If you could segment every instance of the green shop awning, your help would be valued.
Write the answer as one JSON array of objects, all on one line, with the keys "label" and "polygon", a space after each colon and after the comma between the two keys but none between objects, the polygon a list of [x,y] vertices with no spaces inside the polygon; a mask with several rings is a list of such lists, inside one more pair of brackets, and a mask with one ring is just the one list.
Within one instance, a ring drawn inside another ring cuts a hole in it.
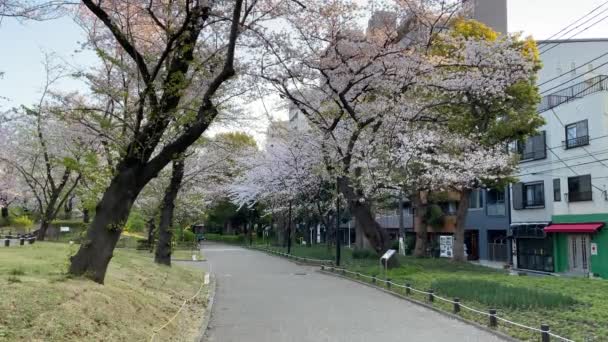
[{"label": "green shop awning", "polygon": [[594,233],[604,226],[604,223],[600,222],[601,223],[570,223],[552,224],[544,228],[545,233]]}]

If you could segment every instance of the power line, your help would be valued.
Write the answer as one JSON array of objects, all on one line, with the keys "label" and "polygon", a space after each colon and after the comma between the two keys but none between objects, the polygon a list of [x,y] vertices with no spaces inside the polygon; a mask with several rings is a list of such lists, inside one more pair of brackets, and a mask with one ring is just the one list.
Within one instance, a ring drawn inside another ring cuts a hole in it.
[{"label": "power line", "polygon": [[559,88],[571,82],[572,81],[577,79],[594,71],[608,64],[608,61],[598,66],[591,69],[586,72],[575,77],[571,79],[546,90],[545,90],[539,94],[543,95],[554,89]]},{"label": "power line", "polygon": [[[558,170],[566,168],[567,167],[560,167],[558,168],[553,168],[540,171],[529,172],[527,173],[522,173],[514,175],[514,176],[519,177],[529,175],[535,175],[539,174]],[[608,161],[608,157],[604,159],[596,160],[575,165],[571,165],[570,167],[576,167],[581,166],[588,165],[600,162]]]},{"label": "power line", "polygon": [[[563,40],[565,41],[569,40],[572,38],[584,32],[603,21],[607,19],[608,19],[608,15],[603,17],[599,20],[588,26],[582,30],[578,32],[575,33],[569,37]],[[562,41],[544,50],[540,51],[540,55],[541,55],[555,48],[563,43],[563,41]],[[607,9],[602,12],[602,13],[608,11],[608,9]]]},{"label": "power line", "polygon": [[556,37],[562,32],[566,30],[571,27],[571,26],[576,24],[581,20],[598,10],[600,8],[604,6],[608,1],[607,1],[596,7],[575,21],[563,28],[559,31],[548,38],[546,39],[549,40],[555,37]]},{"label": "power line", "polygon": [[[567,75],[583,67],[592,63],[605,56],[608,56],[608,52],[607,52],[598,56],[591,60],[580,65],[575,68],[565,72],[545,81],[537,85],[541,87],[544,85],[557,79]],[[595,69],[589,70],[585,73],[577,77],[577,78],[583,75],[585,75],[591,71],[595,70],[597,68],[593,68]],[[569,82],[576,78],[571,79],[567,81]],[[605,63],[601,65],[605,65],[607,63]],[[568,83],[566,82],[565,82],[561,84]],[[542,92],[546,92],[546,90]]]}]

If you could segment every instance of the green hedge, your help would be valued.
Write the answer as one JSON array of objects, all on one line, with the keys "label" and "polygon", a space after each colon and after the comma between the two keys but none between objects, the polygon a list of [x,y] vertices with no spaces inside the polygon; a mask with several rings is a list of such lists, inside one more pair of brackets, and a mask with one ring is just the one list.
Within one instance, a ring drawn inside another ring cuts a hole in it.
[{"label": "green hedge", "polygon": [[231,235],[211,234],[210,233],[204,235],[207,240],[227,243],[234,244],[241,244],[245,242],[245,237],[242,235]]},{"label": "green hedge", "polygon": [[556,292],[506,285],[496,282],[477,279],[443,279],[432,282],[432,288],[440,294],[452,297],[457,297],[464,300],[475,301],[494,307],[518,308],[522,309],[536,307],[540,308],[567,307],[577,304],[576,300],[571,297]]}]

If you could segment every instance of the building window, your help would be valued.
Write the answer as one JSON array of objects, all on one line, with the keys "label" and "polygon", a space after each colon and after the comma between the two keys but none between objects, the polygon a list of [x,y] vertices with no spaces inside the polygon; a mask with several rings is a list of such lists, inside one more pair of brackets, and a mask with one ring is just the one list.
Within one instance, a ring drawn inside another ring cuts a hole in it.
[{"label": "building window", "polygon": [[588,120],[584,120],[578,122],[567,125],[565,129],[566,133],[566,142],[565,140],[566,149],[587,145],[589,144],[588,125]]},{"label": "building window", "polygon": [[532,183],[524,185],[525,202],[525,207],[535,207],[544,206],[544,183]]},{"label": "building window", "polygon": [[557,202],[561,201],[561,185],[559,177],[558,179],[553,179],[553,193],[554,201]]},{"label": "building window", "polygon": [[483,194],[481,190],[480,189],[476,189],[471,192],[469,198],[469,209],[479,209],[483,208]]},{"label": "building window", "polygon": [[591,175],[582,175],[584,176],[570,177],[568,179],[568,202],[588,201],[592,201],[592,194]]},{"label": "building window", "polygon": [[534,136],[529,137],[525,142],[517,142],[517,151],[520,155],[521,162],[522,161],[537,160],[546,158],[546,133],[547,132],[543,131],[539,134]]},{"label": "building window", "polygon": [[486,202],[486,208],[488,216],[503,216],[506,214],[505,193],[503,190],[492,189],[486,192],[487,197]]},{"label": "building window", "polygon": [[541,208],[545,206],[544,191],[544,184],[541,180],[541,182],[525,183],[519,183],[513,184],[512,188],[513,194],[513,209],[517,210],[521,209],[532,208]]}]

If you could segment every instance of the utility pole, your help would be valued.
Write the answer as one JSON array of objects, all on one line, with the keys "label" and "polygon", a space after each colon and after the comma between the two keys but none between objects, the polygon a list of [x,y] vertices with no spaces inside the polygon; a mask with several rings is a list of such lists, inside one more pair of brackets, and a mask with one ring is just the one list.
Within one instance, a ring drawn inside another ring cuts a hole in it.
[{"label": "utility pole", "polygon": [[340,266],[341,252],[340,239],[341,241],[340,234],[340,198],[338,188],[338,181],[336,184],[337,197],[336,198],[336,266]]},{"label": "utility pole", "polygon": [[289,203],[288,220],[288,226],[287,239],[288,237],[287,246],[287,254],[291,254],[291,235],[292,215],[292,202],[290,199]]}]

